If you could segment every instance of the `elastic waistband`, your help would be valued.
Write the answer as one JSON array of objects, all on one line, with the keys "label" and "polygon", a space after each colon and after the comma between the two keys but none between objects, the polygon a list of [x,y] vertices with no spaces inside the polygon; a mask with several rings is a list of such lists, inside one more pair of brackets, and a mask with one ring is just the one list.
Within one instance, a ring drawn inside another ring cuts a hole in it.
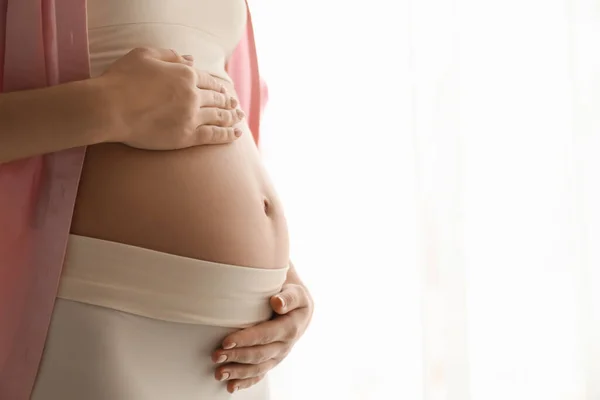
[{"label": "elastic waistband", "polygon": [[58,296],[60,298],[101,306],[151,318],[174,322],[241,328],[269,319],[272,313],[268,298],[278,292],[285,281],[288,268],[272,269],[249,268],[187,258],[137,247],[83,236],[70,235]]}]

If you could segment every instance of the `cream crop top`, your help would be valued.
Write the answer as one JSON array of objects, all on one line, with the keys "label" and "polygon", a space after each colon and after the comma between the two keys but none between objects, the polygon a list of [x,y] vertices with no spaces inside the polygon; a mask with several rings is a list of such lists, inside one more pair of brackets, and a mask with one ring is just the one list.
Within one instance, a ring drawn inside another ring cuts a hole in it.
[{"label": "cream crop top", "polygon": [[158,47],[176,50],[180,55],[189,54],[194,56],[196,68],[206,71],[217,77],[231,81],[225,70],[225,63],[241,39],[244,32],[246,21],[246,5],[244,0],[87,0],[89,45],[92,77],[98,76],[115,61],[136,47]]}]

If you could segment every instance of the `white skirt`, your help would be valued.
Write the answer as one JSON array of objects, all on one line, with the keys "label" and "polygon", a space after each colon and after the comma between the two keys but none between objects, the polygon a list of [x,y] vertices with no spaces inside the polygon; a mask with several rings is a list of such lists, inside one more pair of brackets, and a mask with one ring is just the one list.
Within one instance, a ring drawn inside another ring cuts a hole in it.
[{"label": "white skirt", "polygon": [[275,269],[246,268],[191,259],[107,241],[72,235],[68,247],[62,278],[42,361],[31,400],[217,400],[233,398],[243,400],[265,400],[270,399],[267,380],[232,395],[226,391],[226,383],[217,381],[214,376],[216,366],[211,359],[211,354],[230,332],[267,320],[272,316],[268,298],[278,292],[286,278],[287,268]]}]

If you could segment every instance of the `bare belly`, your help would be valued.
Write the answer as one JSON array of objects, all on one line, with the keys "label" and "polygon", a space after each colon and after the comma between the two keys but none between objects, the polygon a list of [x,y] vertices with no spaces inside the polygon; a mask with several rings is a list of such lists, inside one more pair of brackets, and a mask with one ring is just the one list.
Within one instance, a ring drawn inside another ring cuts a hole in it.
[{"label": "bare belly", "polygon": [[[123,243],[187,257],[235,265],[263,268],[280,268],[288,264],[288,236],[286,222],[280,202],[264,168],[247,125],[244,121],[239,126],[245,133],[233,144],[195,147],[183,150],[158,152],[140,150],[119,144],[102,144],[89,147],[79,189],[71,231],[75,234]],[[231,83],[222,82],[232,91]]]}]

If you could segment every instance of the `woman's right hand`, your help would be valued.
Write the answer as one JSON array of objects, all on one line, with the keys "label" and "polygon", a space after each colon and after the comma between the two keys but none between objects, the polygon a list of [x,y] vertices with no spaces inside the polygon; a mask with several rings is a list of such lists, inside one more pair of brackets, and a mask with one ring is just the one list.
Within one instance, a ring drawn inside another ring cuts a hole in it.
[{"label": "woman's right hand", "polygon": [[232,142],[241,135],[241,131],[233,126],[243,119],[244,115],[237,107],[237,101],[226,92],[223,86],[207,73],[196,70],[193,66],[193,60],[186,56],[180,56],[172,50],[164,49],[139,49],[133,50],[110,66],[104,74],[97,78],[113,128],[109,141],[124,143],[133,147],[150,150],[172,150],[207,144],[220,144]]}]

